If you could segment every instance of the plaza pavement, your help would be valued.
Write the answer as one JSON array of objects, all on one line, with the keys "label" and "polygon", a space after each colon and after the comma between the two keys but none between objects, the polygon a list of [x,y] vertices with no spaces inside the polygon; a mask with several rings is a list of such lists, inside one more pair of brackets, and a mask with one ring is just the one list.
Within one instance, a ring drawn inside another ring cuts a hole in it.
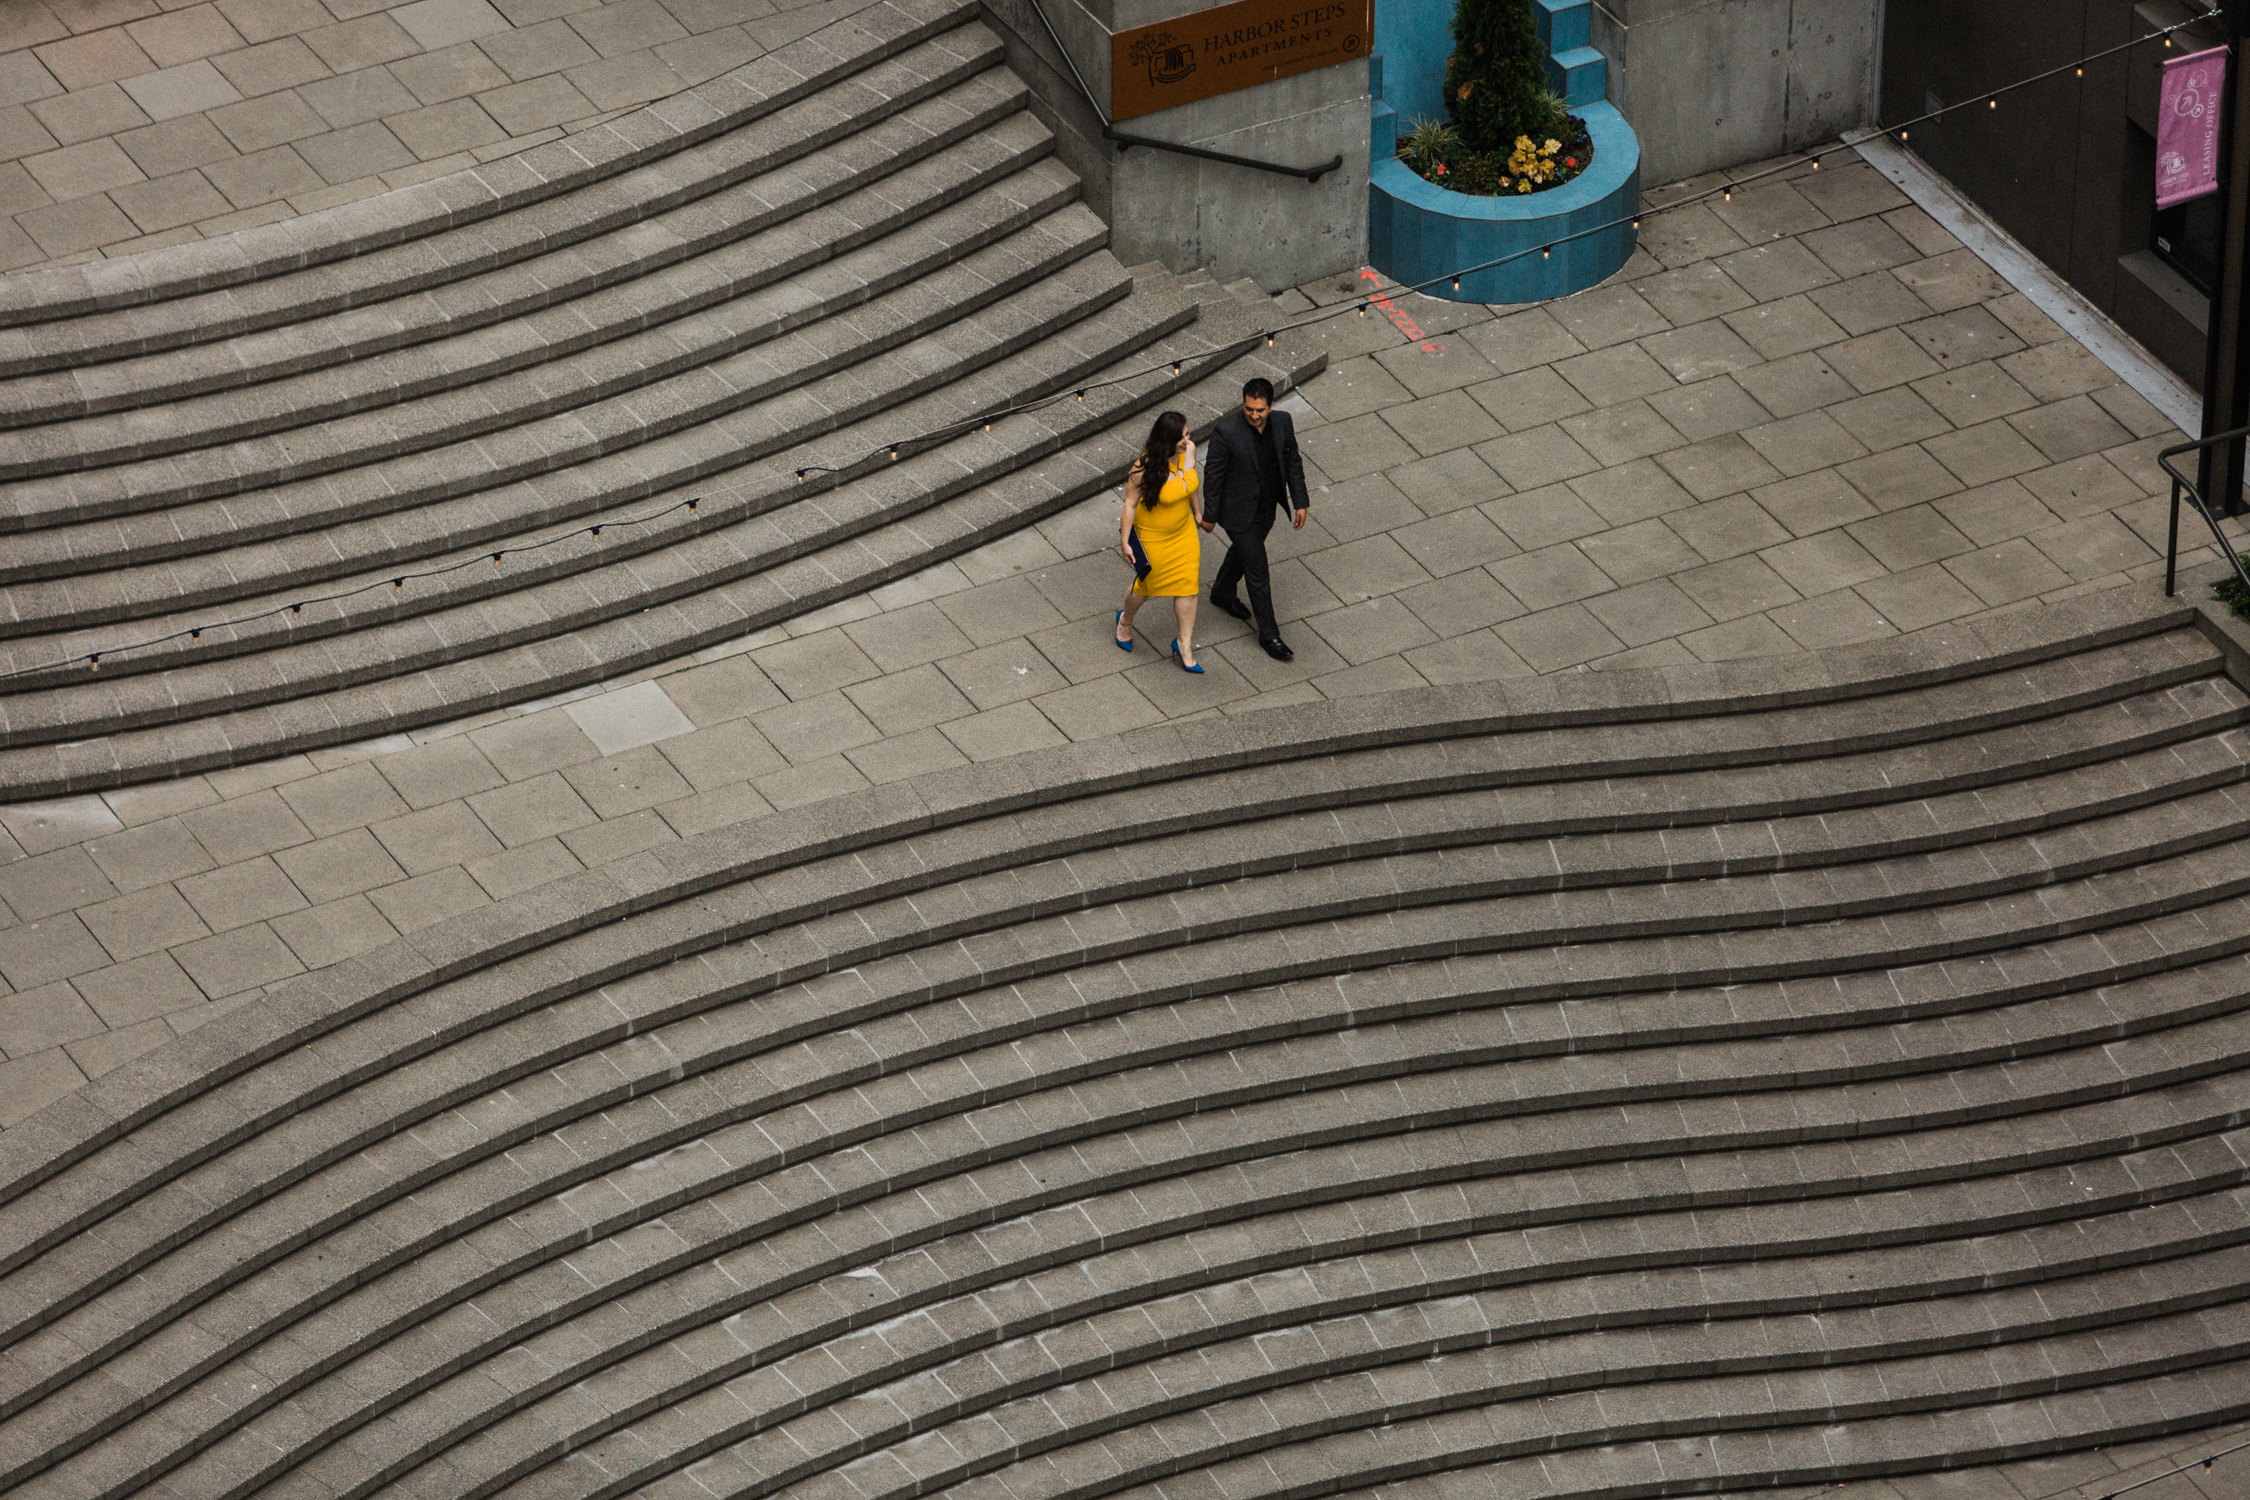
[{"label": "plaza pavement", "polygon": [[921,772],[1154,723],[1428,683],[1756,656],[1833,646],[2147,579],[2161,570],[2165,500],[2154,453],[2180,436],[2166,419],[1872,169],[1837,157],[1722,201],[1658,211],[1696,184],[1653,194],[1639,254],[1608,286],[1528,309],[1394,298],[1424,336],[1352,310],[1375,281],[1337,277],[1282,295],[1280,314],[1344,307],[1319,328],[1330,368],[1292,397],[1315,503],[1308,528],[1276,532],[1276,596],[1296,661],[1270,662],[1240,624],[1204,608],[1205,676],[1185,676],[1165,659],[1172,611],[1152,604],[1135,653],[1116,651],[1105,629],[1124,584],[1113,499],[1096,500],[967,556],[769,631],[593,689],[387,740],[62,801],[0,807],[0,1129],[65,1091],[281,982],[466,909],[669,839]]},{"label": "plaza pavement", "polygon": [[7,0],[0,4],[0,270],[58,264],[221,234],[371,196],[502,157],[708,80],[860,7],[862,0],[192,0]]}]

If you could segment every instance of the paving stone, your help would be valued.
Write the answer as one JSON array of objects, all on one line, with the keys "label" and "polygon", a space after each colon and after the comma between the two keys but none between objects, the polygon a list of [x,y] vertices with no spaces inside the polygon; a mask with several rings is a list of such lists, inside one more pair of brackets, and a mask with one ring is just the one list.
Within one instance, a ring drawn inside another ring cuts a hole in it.
[{"label": "paving stone", "polygon": [[1658,455],[1655,460],[1678,485],[1697,500],[1708,500],[1771,483],[1784,477],[1740,436],[1728,434]]},{"label": "paving stone", "polygon": [[[1740,495],[1670,513],[1663,524],[1693,551],[1694,557],[1681,559],[1681,566],[1695,566],[1698,561],[1717,561],[1786,542],[1793,533],[1752,496]],[[1816,511],[1822,508],[1816,501],[1804,508]]]},{"label": "paving stone", "polygon": [[1065,737],[1031,702],[1017,702],[954,720],[938,728],[970,761],[985,761],[1066,742]]},{"label": "paving stone", "polygon": [[1851,278],[1914,262],[1921,258],[1917,248],[1880,219],[1861,219],[1805,233],[1800,241],[1838,276]]},{"label": "paving stone", "polygon": [[[468,794],[510,780],[526,780],[543,772],[593,759],[600,753],[570,717],[558,709],[549,709],[471,731],[465,738],[485,763],[482,770],[457,750],[419,763],[412,772],[394,775],[391,766],[382,766],[387,778],[399,787],[411,806],[421,797],[428,803]],[[410,753],[417,756],[452,741],[439,741]]]},{"label": "paving stone", "polygon": [[1933,310],[1888,271],[1879,271],[1810,290],[1805,294],[1830,318],[1855,337],[1929,316]]},{"label": "paving stone", "polygon": [[66,1049],[78,1070],[88,1079],[98,1078],[127,1062],[170,1041],[175,1034],[164,1021],[156,1020],[71,1043]]},{"label": "paving stone", "polygon": [[1304,389],[1305,398],[1329,421],[1339,421],[1377,411],[1412,398],[1405,386],[1369,356],[1333,365]]},{"label": "paving stone", "polygon": [[1950,558],[1941,565],[1989,606],[1997,606],[2038,595],[2066,585],[2070,579],[2030,542],[2019,539]]},{"label": "paving stone", "polygon": [[1620,345],[1560,361],[1551,367],[1594,406],[1606,407],[1671,389],[1678,383],[1670,372],[1639,345]]},{"label": "paving stone", "polygon": [[1434,517],[1497,498],[1510,492],[1506,483],[1473,452],[1456,451],[1402,466],[1388,475],[1390,481],[1407,501],[1426,517]]},{"label": "paving stone", "polygon": [[1559,425],[1578,445],[1604,465],[1618,465],[1683,446],[1686,440],[1643,401],[1634,400],[1563,420]]},{"label": "paving stone", "polygon": [[181,821],[219,866],[229,866],[312,840],[313,835],[275,791],[255,792],[183,814]]},{"label": "paving stone", "polygon": [[[695,790],[656,746],[645,746],[566,770],[562,776],[599,817],[612,818],[686,796]],[[453,856],[460,861],[498,850],[496,841],[491,847]],[[409,864],[414,873],[422,873]]]},{"label": "paving stone", "polygon": [[2045,457],[2004,422],[1989,422],[1930,440],[1920,446],[1954,475],[1964,486],[1979,486],[2045,466]]},{"label": "paving stone", "polygon": [[1616,638],[1631,647],[1685,635],[1711,625],[1711,619],[1667,579],[1658,578],[1589,600],[1586,607]]},{"label": "paving stone", "polygon": [[269,925],[260,922],[230,930],[171,950],[171,955],[208,998],[218,999],[304,971],[303,967]]},{"label": "paving stone", "polygon": [[369,892],[367,897],[387,923],[401,935],[408,935],[430,925],[489,904],[489,898],[464,869],[455,865]]},{"label": "paving stone", "polygon": [[398,934],[365,895],[354,895],[272,919],[270,925],[294,958],[308,970],[316,970],[371,951],[393,941]]},{"label": "paving stone", "polygon": [[1651,519],[1615,528],[1577,543],[1578,549],[1607,577],[1619,585],[1637,584],[1697,565],[1704,560],[1661,519]]},{"label": "paving stone", "polygon": [[1299,433],[1300,454],[1333,480],[1348,480],[1409,461],[1421,455],[1378,414],[1373,413],[1330,423]]},{"label": "paving stone", "polygon": [[168,954],[154,953],[122,963],[78,975],[69,982],[107,1029],[116,1030],[203,1004],[203,993]]},{"label": "paving stone", "polygon": [[1529,551],[1604,530],[1609,522],[1566,485],[1555,484],[1515,495],[1480,506],[1481,511],[1505,532],[1518,547]]},{"label": "paving stone", "polygon": [[1436,635],[1396,597],[1370,597],[1364,601],[1312,617],[1305,623],[1346,662],[1356,666],[1435,642]]},{"label": "paving stone", "polygon": [[[991,582],[971,589],[945,595],[937,606],[946,620],[975,646],[992,645],[1015,636],[1026,635],[1063,623],[1067,617],[1049,601],[1032,581],[1019,577]],[[1113,534],[1109,526],[1116,517],[1105,505],[1101,541],[1106,544]]]},{"label": "paving stone", "polygon": [[1766,615],[1756,615],[1712,626],[1679,638],[1680,642],[1700,660],[1707,662],[1742,660],[1794,653],[1801,648]]},{"label": "paving stone", "polygon": [[1519,492],[1532,490],[1593,471],[1602,466],[1557,425],[1548,424],[1477,445],[1476,456],[1494,470],[1507,484]]},{"label": "paving stone", "polygon": [[1962,482],[1921,446],[1910,446],[1840,465],[1835,472],[1878,509],[1888,510],[1921,503],[1962,488]]},{"label": "paving stone", "polygon": [[[934,727],[856,747],[841,758],[858,779],[855,784],[883,784],[970,763],[953,742]],[[788,783],[792,790],[807,787],[807,779],[794,772],[818,774],[817,768],[825,763],[816,762],[788,773],[775,773],[791,778]]]},{"label": "paving stone", "polygon": [[1977,544],[1948,522],[1940,512],[1928,505],[1918,505],[1850,524],[1849,535],[1893,573],[1906,573],[1922,566],[1972,549]]},{"label": "paving stone", "polygon": [[0,1052],[12,1060],[100,1033],[106,1029],[102,1020],[87,1006],[69,984],[59,982],[17,994],[0,997]]},{"label": "paving stone", "polygon": [[1782,543],[1758,554],[1788,585],[1802,595],[1812,597],[1837,591],[1886,572],[1885,564],[1877,560],[1846,531],[1838,529]]},{"label": "paving stone", "polygon": [[1601,343],[1614,343],[1657,330],[1661,322],[1644,303],[1635,308],[1628,289],[1604,287],[1550,308],[1535,308],[1511,314],[1464,329],[1459,335],[1499,371],[1510,373],[1537,368],[1585,351],[1587,347],[1561,320],[1567,316],[1598,317],[1586,299],[1617,295],[1621,317],[1595,335]]},{"label": "paving stone", "polygon": [[940,671],[981,711],[1057,690],[1065,685],[1063,678],[1027,640],[1019,639],[985,647],[939,663]]},{"label": "paving stone", "polygon": [[1617,653],[1624,645],[1579,603],[1570,603],[1521,617],[1497,627],[1496,632],[1512,652],[1535,672],[1549,672]]},{"label": "paving stone", "polygon": [[130,895],[83,905],[80,918],[114,960],[121,962],[157,953],[174,945],[209,935],[210,930],[170,884],[153,886]]},{"label": "paving stone", "polygon": [[1403,592],[1399,599],[1443,641],[1469,635],[1527,611],[1486,569],[1478,568],[1458,572]]},{"label": "paving stone", "polygon": [[312,834],[322,837],[399,816],[410,810],[375,765],[363,762],[292,783],[278,789],[283,801]]},{"label": "paving stone", "polygon": [[[1615,583],[1573,545],[1566,544],[1531,552],[1492,565],[1488,571],[1519,601],[1534,612],[1611,589]],[[1511,633],[1504,629],[1501,636],[1522,655],[1524,651]]]},{"label": "paving stone", "polygon": [[1923,567],[1870,580],[1857,586],[1856,590],[1887,622],[1901,631],[1911,631],[1980,611],[1984,601],[1937,562]]},{"label": "paving stone", "polygon": [[359,827],[280,853],[275,861],[307,900],[318,905],[404,879],[407,873],[365,827]]},{"label": "paving stone", "polygon": [[[935,603],[925,602],[880,614],[846,627],[843,631],[880,673],[895,673],[973,649],[973,643]],[[999,638],[1023,635],[1028,628],[1053,623],[1051,609]]]},{"label": "paving stone", "polygon": [[1753,555],[1730,559],[1674,575],[1673,581],[1704,613],[1722,622],[1796,602],[1800,596],[1762,557]]},{"label": "paving stone", "polygon": [[115,897],[117,889],[83,847],[67,847],[0,865],[0,897],[19,920],[35,920]]},{"label": "paving stone", "polygon": [[1845,591],[1816,597],[1768,611],[1767,616],[1804,650],[1819,650],[1858,644],[1898,633],[1859,593]]},{"label": "paving stone", "polygon": [[487,896],[496,901],[577,873],[582,867],[579,861],[558,838],[548,838],[466,862],[463,868]]}]

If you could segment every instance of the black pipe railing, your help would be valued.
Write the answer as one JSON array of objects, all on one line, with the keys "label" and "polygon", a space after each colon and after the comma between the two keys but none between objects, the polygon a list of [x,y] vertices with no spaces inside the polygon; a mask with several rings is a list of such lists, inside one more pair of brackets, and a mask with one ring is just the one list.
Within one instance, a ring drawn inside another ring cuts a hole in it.
[{"label": "black pipe railing", "polygon": [[1322,165],[1301,168],[1118,131],[1100,104],[1044,10],[1042,0],[1026,0],[1100,123],[1103,137],[1118,145],[1120,152],[1136,146],[1302,179],[1312,184],[1344,164],[1341,152]]},{"label": "black pipe railing", "polygon": [[2180,502],[2183,490],[2206,522],[2219,547],[2228,560],[2246,595],[2250,598],[2250,571],[2222,531],[2219,520],[2195,483],[2170,462],[2175,456],[2200,452],[2224,443],[2238,442],[2250,435],[2250,427],[2239,427],[2209,437],[2176,445],[2160,452],[2157,460],[2172,480],[2172,484],[2164,592],[2166,597],[2174,596],[2179,542]]}]

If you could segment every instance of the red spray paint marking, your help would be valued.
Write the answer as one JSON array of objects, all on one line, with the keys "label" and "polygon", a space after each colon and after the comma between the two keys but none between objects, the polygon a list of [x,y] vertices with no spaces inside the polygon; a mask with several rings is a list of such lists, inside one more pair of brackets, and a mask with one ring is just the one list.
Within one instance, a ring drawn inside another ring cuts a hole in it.
[{"label": "red spray paint marking", "polygon": [[1437,353],[1442,350],[1442,343],[1429,337],[1403,308],[1398,307],[1381,289],[1381,276],[1371,268],[1363,268],[1360,278],[1376,284],[1371,293],[1371,300],[1407,338],[1419,341],[1423,352]]}]

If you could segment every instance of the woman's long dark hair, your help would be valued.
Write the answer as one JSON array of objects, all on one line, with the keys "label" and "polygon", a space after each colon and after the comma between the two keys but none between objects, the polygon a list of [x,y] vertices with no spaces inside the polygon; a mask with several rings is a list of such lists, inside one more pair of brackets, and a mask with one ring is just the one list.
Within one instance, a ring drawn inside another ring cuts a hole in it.
[{"label": "woman's long dark hair", "polygon": [[1186,418],[1181,412],[1168,410],[1160,414],[1153,426],[1140,461],[1140,504],[1155,505],[1169,472],[1170,461],[1180,440],[1186,431]]}]

